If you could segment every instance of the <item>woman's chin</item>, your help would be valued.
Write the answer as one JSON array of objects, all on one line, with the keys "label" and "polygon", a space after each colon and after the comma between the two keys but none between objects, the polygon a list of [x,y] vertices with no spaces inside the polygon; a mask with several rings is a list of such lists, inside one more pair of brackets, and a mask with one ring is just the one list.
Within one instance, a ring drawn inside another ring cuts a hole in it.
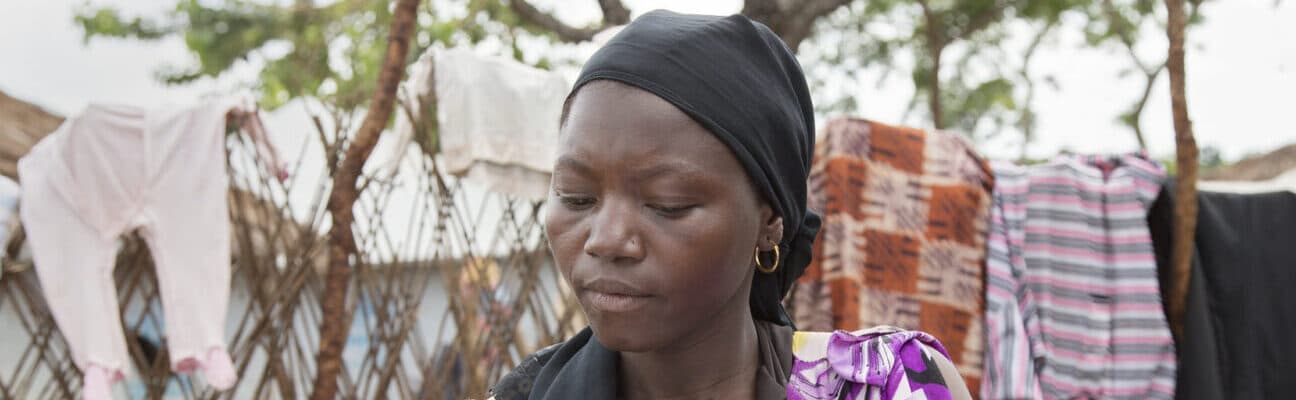
[{"label": "woman's chin", "polygon": [[591,321],[590,325],[598,341],[605,347],[613,351],[634,353],[650,351],[660,347],[664,344],[662,328],[659,322],[655,328],[632,323],[617,323],[613,321]]}]

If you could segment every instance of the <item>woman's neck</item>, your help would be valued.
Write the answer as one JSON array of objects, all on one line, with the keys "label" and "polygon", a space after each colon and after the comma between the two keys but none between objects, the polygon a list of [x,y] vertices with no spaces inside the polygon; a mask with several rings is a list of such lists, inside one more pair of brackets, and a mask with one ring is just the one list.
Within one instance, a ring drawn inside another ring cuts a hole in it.
[{"label": "woman's neck", "polygon": [[737,313],[725,313],[683,340],[680,345],[658,351],[639,353],[621,352],[619,364],[619,397],[634,400],[648,398],[656,399],[671,398],[691,399],[712,398],[752,398],[760,362],[758,336],[754,321],[749,311]]}]

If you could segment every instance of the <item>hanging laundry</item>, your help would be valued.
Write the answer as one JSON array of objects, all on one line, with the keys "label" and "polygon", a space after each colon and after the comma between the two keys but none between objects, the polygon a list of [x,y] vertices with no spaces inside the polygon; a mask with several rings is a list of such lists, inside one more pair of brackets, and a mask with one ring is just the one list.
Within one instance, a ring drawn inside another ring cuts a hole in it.
[{"label": "hanging laundry", "polygon": [[[448,172],[478,183],[489,190],[541,201],[548,196],[551,169],[554,161],[562,107],[570,86],[561,74],[531,67],[512,60],[481,56],[466,48],[431,50],[410,67],[410,80],[402,86],[404,106],[398,107],[396,123],[397,142],[394,155],[387,168],[393,174],[412,142],[435,147],[422,149],[430,154],[438,149]],[[436,119],[423,117],[423,110],[436,109]]]},{"label": "hanging laundry", "polygon": [[230,231],[227,192],[225,133],[227,119],[252,112],[245,102],[232,100],[210,102],[187,109],[150,111],[122,105],[93,105],[66,121],[18,162],[22,188],[20,214],[31,246],[36,271],[50,309],[79,366],[85,373],[85,398],[106,398],[112,383],[122,378],[129,362],[112,272],[120,235],[137,229],[148,245],[157,269],[170,361],[179,372],[203,368],[208,384],[221,390],[233,386],[235,379],[223,337],[230,285]]},{"label": "hanging laundry", "polygon": [[[1186,336],[1175,336],[1177,359],[1176,400],[1224,400],[1219,345],[1206,301],[1204,274],[1198,253],[1198,249],[1194,249],[1191,265],[1189,286],[1185,301],[1185,310],[1182,322]],[[1174,240],[1174,200],[1175,192],[1173,180],[1167,180],[1147,217],[1156,257],[1163,299],[1167,299],[1173,284],[1172,255]]]},{"label": "hanging laundry", "polygon": [[1145,217],[1160,188],[1165,172],[1143,155],[1101,157],[1065,155],[1045,164],[1023,168],[1004,163],[994,164],[996,183],[988,247],[986,309],[987,349],[982,399],[1068,399],[1077,398],[1132,399],[1173,398],[1175,385],[1175,346],[1162,308],[1151,238]]},{"label": "hanging laundry", "polygon": [[268,134],[260,117],[260,112],[255,103],[247,102],[230,110],[227,120],[247,134],[252,141],[258,164],[280,182],[286,181],[289,176],[286,164],[280,159],[277,149],[269,139]]},{"label": "hanging laundry", "polygon": [[[1296,193],[1277,186],[1267,193],[1242,194],[1201,191],[1198,195],[1198,224],[1194,241],[1195,249],[1184,318],[1184,337],[1179,338],[1179,399],[1258,399],[1285,398],[1296,392],[1296,380],[1292,379],[1289,356],[1296,353],[1296,296],[1291,288],[1296,287],[1296,210]],[[1163,288],[1173,280],[1169,260],[1173,241],[1173,188],[1167,187],[1149,215],[1159,261]]]},{"label": "hanging laundry", "polygon": [[988,166],[965,140],[955,135],[894,126],[858,119],[837,119],[828,123],[821,136],[810,175],[810,208],[823,212],[823,227],[815,242],[814,257],[805,275],[797,282],[790,306],[799,329],[811,331],[854,330],[877,325],[893,325],[905,329],[927,331],[942,341],[971,391],[976,394],[981,376],[983,347],[982,308],[986,226],[993,184]]},{"label": "hanging laundry", "polygon": [[885,399],[922,399],[931,400],[972,399],[971,393],[963,383],[945,347],[935,338],[924,332],[904,331],[894,327],[883,326],[855,332],[794,332],[793,337],[793,365],[786,389],[788,400]]}]

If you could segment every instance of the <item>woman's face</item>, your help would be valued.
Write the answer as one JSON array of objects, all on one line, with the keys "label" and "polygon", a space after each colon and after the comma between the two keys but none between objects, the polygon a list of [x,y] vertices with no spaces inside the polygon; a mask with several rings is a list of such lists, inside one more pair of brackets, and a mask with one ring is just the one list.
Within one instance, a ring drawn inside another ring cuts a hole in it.
[{"label": "woman's face", "polygon": [[648,92],[610,81],[597,81],[583,87],[572,103],[562,132],[546,220],[546,230],[557,265],[575,292],[597,338],[608,348],[619,351],[640,352],[690,345],[722,321],[734,321],[735,313],[749,313],[748,299],[753,271],[753,246],[779,240],[781,221],[760,201],[741,166],[726,146],[676,107]]}]

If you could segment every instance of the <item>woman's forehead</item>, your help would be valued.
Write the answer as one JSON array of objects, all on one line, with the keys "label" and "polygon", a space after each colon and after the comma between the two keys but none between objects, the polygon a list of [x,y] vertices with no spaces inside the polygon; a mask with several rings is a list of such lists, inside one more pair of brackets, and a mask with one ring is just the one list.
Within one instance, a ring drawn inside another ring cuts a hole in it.
[{"label": "woman's forehead", "polygon": [[574,100],[560,139],[558,168],[595,169],[615,168],[644,175],[656,175],[666,173],[686,173],[700,175],[742,173],[740,165],[728,147],[685,113],[666,101],[648,92],[617,83],[596,82],[581,88]]},{"label": "woman's forehead", "polygon": [[[706,133],[704,128],[678,108],[665,100],[647,91],[615,81],[607,80],[597,80],[584,85],[573,94],[572,101],[564,128],[568,128],[574,123],[580,123],[583,131],[595,128],[623,129],[627,127],[634,127],[677,130],[698,130]],[[603,127],[602,124],[611,124],[611,127]],[[564,135],[569,129],[563,129]]]},{"label": "woman's forehead", "polygon": [[[731,178],[729,171],[713,168],[705,168],[695,161],[678,157],[661,157],[639,158],[643,161],[616,162],[606,165],[597,160],[591,161],[579,154],[570,154],[559,157],[554,170],[561,175],[575,175],[591,177],[607,177],[612,174],[617,178],[637,182],[650,182],[658,179],[667,178],[701,184],[715,184]],[[615,157],[597,157],[603,160],[615,160]]]}]

